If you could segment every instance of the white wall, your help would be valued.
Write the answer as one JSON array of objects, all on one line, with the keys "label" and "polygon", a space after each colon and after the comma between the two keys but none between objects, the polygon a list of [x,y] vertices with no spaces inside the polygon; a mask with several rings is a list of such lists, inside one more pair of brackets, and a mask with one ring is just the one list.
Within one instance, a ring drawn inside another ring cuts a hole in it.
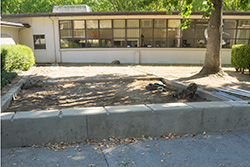
[{"label": "white wall", "polygon": [[[17,35],[18,43],[29,46],[34,52],[35,57],[35,61],[41,63],[45,63],[49,62],[51,63],[55,62],[55,51],[54,42],[53,27],[52,20],[51,20],[47,17],[36,17],[30,18],[32,17],[26,17],[28,18],[23,18],[9,19],[5,21],[27,23],[31,25],[31,27],[29,28],[19,28],[18,31]],[[46,49],[34,49],[34,46],[33,35],[45,35],[46,45]]]},{"label": "white wall", "polygon": [[34,49],[34,47],[33,46],[35,56],[37,62],[55,62],[54,42],[53,27],[52,20],[51,20],[48,18],[32,18],[32,23],[31,27],[32,31],[32,38],[33,40],[33,35],[45,35],[46,45],[46,49]]},{"label": "white wall", "polygon": [[85,49],[79,50],[81,49],[74,51],[76,50],[61,49],[61,56],[62,62],[79,63],[83,62],[86,63],[110,63],[114,60],[120,60],[122,64],[123,63],[139,63],[139,53],[137,50],[129,49],[112,49],[106,48],[108,49],[95,48],[97,49]]},{"label": "white wall", "polygon": [[5,34],[11,37],[15,42],[15,43],[19,43],[19,39],[18,34],[19,28],[1,26],[1,34]]},{"label": "white wall", "polygon": [[[96,48],[94,49],[76,49],[78,50],[70,49],[61,49],[60,52],[63,64],[64,63],[110,63],[114,60],[119,60],[123,63],[128,63],[145,64],[150,63],[161,64],[203,64],[206,50],[204,47],[203,49],[197,48],[139,48],[124,48],[126,49],[120,48]],[[222,64],[231,64],[231,49],[222,49]]]}]

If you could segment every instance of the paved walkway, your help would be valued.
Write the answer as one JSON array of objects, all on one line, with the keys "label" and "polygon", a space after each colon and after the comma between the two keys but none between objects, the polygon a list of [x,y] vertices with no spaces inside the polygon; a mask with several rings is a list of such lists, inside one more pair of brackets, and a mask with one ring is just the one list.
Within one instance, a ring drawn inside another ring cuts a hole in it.
[{"label": "paved walkway", "polygon": [[124,166],[147,167],[202,167],[231,166],[233,167],[238,166],[250,167],[250,131],[234,131],[229,133],[222,133],[216,134],[214,133],[199,135],[192,137],[173,139],[156,138],[159,140],[152,140],[140,141],[130,144],[119,144],[114,147],[105,148],[104,146],[102,150],[97,149],[98,145],[76,144],[72,147],[67,146],[66,150],[55,151],[46,147],[38,148],[31,147],[21,148],[2,149],[1,158],[2,156],[2,167],[16,166],[53,167],[59,166],[64,167],[89,167],[115,167]]}]

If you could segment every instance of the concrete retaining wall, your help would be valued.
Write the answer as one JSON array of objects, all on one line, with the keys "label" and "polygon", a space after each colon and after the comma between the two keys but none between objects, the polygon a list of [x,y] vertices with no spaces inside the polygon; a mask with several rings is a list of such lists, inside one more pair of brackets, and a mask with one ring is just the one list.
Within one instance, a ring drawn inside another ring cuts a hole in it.
[{"label": "concrete retaining wall", "polygon": [[121,106],[95,107],[89,108],[71,109],[40,111],[9,113],[1,113],[2,135],[2,147],[13,147],[25,145],[38,144],[46,143],[83,141],[86,139],[101,139],[113,136],[120,137],[138,137],[142,135],[158,136],[163,134],[172,133],[199,133],[203,131],[210,132],[229,130],[239,130],[246,129],[250,130],[250,104],[244,101],[238,102],[210,102],[188,103],[175,103],[157,104],[139,105]]}]

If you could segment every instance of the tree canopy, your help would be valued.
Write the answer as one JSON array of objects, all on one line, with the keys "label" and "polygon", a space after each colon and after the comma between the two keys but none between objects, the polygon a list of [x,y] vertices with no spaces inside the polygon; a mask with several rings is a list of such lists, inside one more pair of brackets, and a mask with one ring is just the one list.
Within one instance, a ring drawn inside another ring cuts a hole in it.
[{"label": "tree canopy", "polygon": [[[58,5],[68,5],[81,4],[85,4],[92,7],[93,11],[186,11],[204,11],[208,10],[208,5],[204,4],[204,0],[1,0],[1,10],[2,14],[7,14],[30,13],[49,13],[53,11],[53,6]],[[250,11],[250,5],[249,0],[223,0],[223,11]]]}]

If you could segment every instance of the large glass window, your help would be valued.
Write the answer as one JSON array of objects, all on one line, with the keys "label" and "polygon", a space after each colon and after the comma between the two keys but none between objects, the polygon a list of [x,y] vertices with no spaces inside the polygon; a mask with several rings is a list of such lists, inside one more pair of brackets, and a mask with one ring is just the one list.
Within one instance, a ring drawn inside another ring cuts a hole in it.
[{"label": "large glass window", "polygon": [[72,27],[73,29],[72,25],[72,21],[60,21],[60,42],[61,48],[72,48],[73,46],[73,38]]},{"label": "large glass window", "polygon": [[126,47],[125,42],[125,38],[120,38],[122,39],[117,38],[115,39],[114,40],[114,47]]},{"label": "large glass window", "polygon": [[113,20],[113,39],[114,47],[126,47],[126,43],[125,40],[126,42],[125,38],[126,36],[125,21],[127,20]]},{"label": "large glass window", "polygon": [[195,43],[194,44],[195,38],[194,40],[195,30],[195,20],[191,20],[191,23],[189,28],[184,30],[182,30],[182,40],[181,47],[194,47]]},{"label": "large glass window", "polygon": [[86,21],[87,23],[87,29],[98,29],[98,20],[88,20]]},{"label": "large glass window", "polygon": [[141,26],[140,31],[141,43],[141,47],[153,47],[153,20],[141,20],[141,24],[140,24]]},{"label": "large glass window", "polygon": [[167,29],[167,20],[165,19],[155,19],[154,22],[154,31],[153,29],[154,37],[154,43],[153,47],[157,47],[158,48],[162,47],[166,47],[167,30],[166,27]]},{"label": "large glass window", "polygon": [[140,32],[139,25],[139,20],[127,20],[127,26],[126,41],[126,45],[128,48],[131,47],[139,47],[139,30]]},{"label": "large glass window", "polygon": [[239,20],[238,23],[238,28],[250,29],[250,20]]},{"label": "large glass window", "polygon": [[249,44],[250,34],[250,21],[248,20],[238,20],[238,25],[236,33],[236,44]]},{"label": "large glass window", "polygon": [[231,48],[235,43],[236,27],[236,20],[231,20],[225,19],[227,20],[223,20],[223,25],[222,40],[222,47],[225,48]]},{"label": "large glass window", "polygon": [[208,36],[207,32],[208,24],[208,20],[204,19],[198,19],[197,21],[196,19],[195,36],[194,34],[195,40],[194,47],[203,48],[205,48],[207,43]]},{"label": "large glass window", "polygon": [[166,27],[166,20],[164,19],[158,19],[154,20],[154,28],[161,28],[165,29]]},{"label": "large glass window", "polygon": [[114,25],[114,28],[125,28],[125,20],[113,20],[114,24],[113,22]]},{"label": "large glass window", "polygon": [[139,20],[127,20],[127,28],[139,28]]},{"label": "large glass window", "polygon": [[99,47],[99,31],[98,20],[87,20],[86,22],[87,28],[86,33],[87,37],[86,35],[87,39],[87,47]]},{"label": "large glass window", "polygon": [[112,20],[100,20],[100,47],[112,47],[113,45],[112,38],[113,34],[112,29]]},{"label": "large glass window", "polygon": [[115,29],[113,30],[114,36],[114,38],[125,38],[125,29]]},{"label": "large glass window", "polygon": [[[205,48],[207,43],[208,33],[207,35],[208,19],[192,19],[189,28],[184,30],[179,29],[179,23],[184,20],[176,19],[113,19],[115,20],[107,19],[102,20],[65,20],[59,21],[60,37],[60,44],[61,48],[72,48],[95,47],[152,47],[162,48],[165,47],[188,47]],[[224,48],[231,48],[235,44],[249,44],[250,32],[250,20],[223,19],[222,46]],[[35,48],[42,47],[38,42],[43,40],[42,37],[34,36],[34,41]]]},{"label": "large glass window", "polygon": [[85,40],[85,21],[83,20],[76,20],[74,21],[73,22],[73,47],[76,48],[81,48],[86,47],[85,44],[86,43]]},{"label": "large glass window", "polygon": [[168,47],[180,47],[181,45],[181,36],[180,32],[181,33],[179,28],[178,27],[178,26],[180,22],[180,20],[168,20],[168,33],[167,31],[168,37],[167,36],[168,40]]}]

